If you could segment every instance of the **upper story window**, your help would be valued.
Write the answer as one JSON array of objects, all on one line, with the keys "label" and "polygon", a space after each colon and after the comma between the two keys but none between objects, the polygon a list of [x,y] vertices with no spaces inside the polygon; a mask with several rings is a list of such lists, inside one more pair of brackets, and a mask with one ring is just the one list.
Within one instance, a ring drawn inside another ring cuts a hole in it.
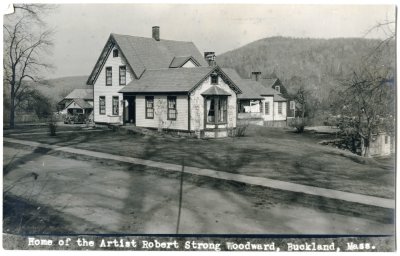
[{"label": "upper story window", "polygon": [[154,119],[154,96],[146,96],[145,99],[145,113],[146,119]]},{"label": "upper story window", "polygon": [[218,75],[216,74],[211,74],[211,84],[213,85],[218,84]]},{"label": "upper story window", "polygon": [[113,52],[113,57],[119,57],[119,53],[118,49],[114,49]]},{"label": "upper story window", "polygon": [[168,96],[167,99],[168,108],[167,117],[168,120],[176,120],[177,116],[177,106],[176,101],[177,103],[177,97],[175,96]]},{"label": "upper story window", "polygon": [[126,66],[120,66],[119,69],[119,84],[122,85],[126,85]]},{"label": "upper story window", "polygon": [[280,86],[275,86],[275,90],[279,92],[280,92]]},{"label": "upper story window", "polygon": [[106,67],[106,86],[111,86],[112,84],[112,67]]}]

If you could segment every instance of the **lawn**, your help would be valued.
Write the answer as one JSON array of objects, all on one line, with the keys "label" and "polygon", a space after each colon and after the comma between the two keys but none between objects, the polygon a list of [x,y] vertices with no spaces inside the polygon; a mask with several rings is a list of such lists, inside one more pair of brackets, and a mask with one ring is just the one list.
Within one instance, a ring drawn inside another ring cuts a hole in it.
[{"label": "lawn", "polygon": [[207,140],[166,136],[158,136],[135,134],[129,134],[107,130],[103,132],[89,133],[61,133],[55,137],[44,134],[16,136],[17,139],[32,140],[44,143],[62,145],[133,157],[178,164],[183,163],[188,166],[192,166],[248,175],[264,177],[307,185],[387,198],[394,198],[394,162],[393,158],[375,160],[363,158],[345,151],[317,144],[320,141],[331,135],[319,135],[312,133],[296,134],[289,130],[250,126],[246,132],[246,136],[242,137]]}]

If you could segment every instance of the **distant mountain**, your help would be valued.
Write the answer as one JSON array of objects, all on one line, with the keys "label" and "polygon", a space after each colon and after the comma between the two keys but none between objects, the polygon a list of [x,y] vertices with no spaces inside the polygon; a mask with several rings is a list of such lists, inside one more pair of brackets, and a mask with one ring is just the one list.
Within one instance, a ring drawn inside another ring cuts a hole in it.
[{"label": "distant mountain", "polygon": [[33,86],[37,89],[47,97],[51,99],[53,103],[57,103],[73,90],[79,88],[92,88],[92,86],[86,85],[86,83],[88,76],[71,76],[67,77],[64,77],[46,80],[41,83],[37,83]]},{"label": "distant mountain", "polygon": [[[340,81],[356,67],[360,65],[361,59],[371,53],[381,41],[373,39],[353,38],[319,39],[279,37],[271,37],[262,39],[248,44],[244,46],[217,56],[216,61],[222,67],[227,67],[235,69],[242,77],[249,78],[252,71],[261,71],[263,76],[269,76],[273,73],[279,77],[290,93],[295,91],[302,84],[313,92],[314,95],[320,102],[327,98],[330,90],[340,85]],[[393,67],[395,62],[395,44],[390,44],[389,50],[384,53],[386,62]]]}]

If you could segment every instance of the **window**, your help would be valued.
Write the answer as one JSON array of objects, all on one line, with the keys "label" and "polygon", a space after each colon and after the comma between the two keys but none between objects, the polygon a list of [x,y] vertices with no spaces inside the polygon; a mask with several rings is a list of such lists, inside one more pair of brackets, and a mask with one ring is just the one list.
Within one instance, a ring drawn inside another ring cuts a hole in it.
[{"label": "window", "polygon": [[113,52],[113,57],[118,57],[119,56],[119,52],[118,49],[114,49]]},{"label": "window", "polygon": [[112,84],[112,67],[106,67],[106,86],[111,86]]},{"label": "window", "polygon": [[210,123],[215,123],[215,98],[213,97],[208,99],[207,100],[207,122]]},{"label": "window", "polygon": [[106,112],[105,97],[106,96],[100,96],[99,99],[99,113],[100,115],[104,115]]},{"label": "window", "polygon": [[283,103],[282,102],[278,102],[278,114],[282,114],[282,107]]},{"label": "window", "polygon": [[218,123],[226,123],[227,121],[227,97],[219,97],[218,106]]},{"label": "window", "polygon": [[291,110],[295,109],[295,102],[294,101],[290,101],[290,109],[293,109]]},{"label": "window", "polygon": [[275,90],[279,92],[280,92],[280,86],[275,86]]},{"label": "window", "polygon": [[126,66],[120,66],[119,69],[119,84],[122,85],[126,85]]},{"label": "window", "polygon": [[215,124],[216,123],[226,123],[227,121],[227,97],[225,96],[211,96],[206,99],[207,117],[207,123]]},{"label": "window", "polygon": [[388,144],[389,138],[388,136],[385,136],[385,144]]},{"label": "window", "polygon": [[263,104],[261,100],[259,104],[260,108],[260,113],[263,113]]},{"label": "window", "polygon": [[212,85],[218,84],[218,75],[216,74],[211,74],[211,84],[214,84]]},{"label": "window", "polygon": [[167,99],[168,108],[167,117],[168,120],[176,120],[177,116],[177,107],[176,103],[177,99],[176,96],[168,96]]},{"label": "window", "polygon": [[114,115],[118,115],[119,113],[119,97],[117,96],[113,96],[112,99],[112,114]]},{"label": "window", "polygon": [[268,109],[270,109],[269,105],[271,105],[269,103],[271,102],[265,102],[265,114],[268,115],[270,114],[270,110]]},{"label": "window", "polygon": [[154,117],[154,96],[146,96],[145,101],[146,107],[145,109],[146,119],[153,119]]}]

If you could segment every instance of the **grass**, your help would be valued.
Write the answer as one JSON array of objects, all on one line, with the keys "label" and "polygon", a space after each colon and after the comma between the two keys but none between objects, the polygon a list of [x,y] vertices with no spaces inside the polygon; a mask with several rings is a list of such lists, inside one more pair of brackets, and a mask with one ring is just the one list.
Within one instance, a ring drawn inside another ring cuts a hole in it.
[{"label": "grass", "polygon": [[60,217],[60,212],[57,211],[48,206],[40,205],[31,201],[15,196],[8,194],[3,197],[3,233],[22,234],[40,234],[63,233],[68,233],[72,232],[68,228],[69,223],[66,222],[64,218]]},{"label": "grass", "polygon": [[390,158],[376,160],[372,159],[366,159],[348,152],[317,144],[320,140],[328,138],[332,135],[319,135],[312,133],[297,134],[286,130],[253,126],[249,126],[244,137],[204,140],[166,136],[156,136],[124,133],[108,131],[92,133],[73,133],[59,134],[55,137],[51,137],[47,134],[31,136],[18,136],[17,139],[33,140],[38,142],[68,146],[115,154],[177,164],[184,162],[186,165],[254,176],[264,177],[307,185],[387,198],[394,198],[394,160]]}]

